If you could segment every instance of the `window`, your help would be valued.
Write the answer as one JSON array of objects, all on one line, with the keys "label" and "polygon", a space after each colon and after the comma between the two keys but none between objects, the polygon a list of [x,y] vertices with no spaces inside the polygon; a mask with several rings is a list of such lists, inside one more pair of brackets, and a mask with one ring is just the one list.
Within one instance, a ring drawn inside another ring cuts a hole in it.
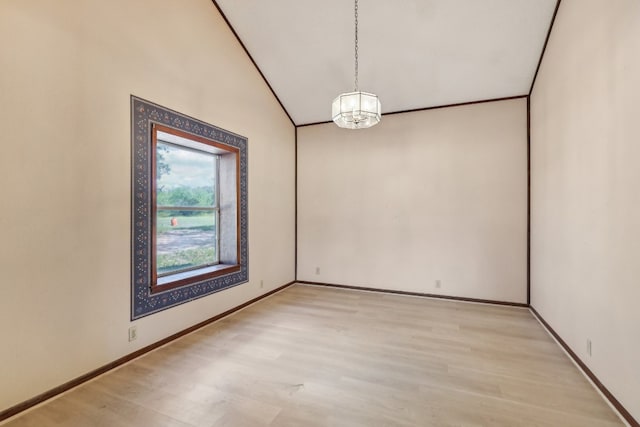
[{"label": "window", "polygon": [[[152,293],[192,283],[197,280],[218,276],[238,269],[237,254],[221,256],[221,248],[237,246],[235,220],[223,230],[220,226],[222,217],[236,217],[237,208],[228,203],[223,214],[220,208],[221,195],[231,201],[237,200],[236,190],[237,150],[212,141],[157,124],[152,125],[152,178],[153,182],[152,217]],[[221,168],[226,180],[220,180]]]},{"label": "window", "polygon": [[133,200],[132,211],[133,230],[132,241],[132,320],[139,317],[248,281],[247,248],[247,208],[246,139],[148,102],[132,97]]},{"label": "window", "polygon": [[176,143],[169,143],[171,134],[157,131],[155,155],[155,232],[155,271],[157,277],[168,277],[174,274],[215,265],[219,263],[219,234],[216,229],[219,222],[218,171],[219,155],[208,152],[204,147],[192,148]]}]

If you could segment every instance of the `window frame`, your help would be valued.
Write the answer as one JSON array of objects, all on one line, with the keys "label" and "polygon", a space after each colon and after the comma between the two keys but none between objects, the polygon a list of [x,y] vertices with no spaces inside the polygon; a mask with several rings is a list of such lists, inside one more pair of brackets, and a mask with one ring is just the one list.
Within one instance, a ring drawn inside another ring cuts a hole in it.
[{"label": "window frame", "polygon": [[[222,144],[212,140],[195,135],[157,123],[151,123],[151,130],[151,222],[151,293],[155,293],[178,288],[195,283],[202,280],[213,278],[239,270],[239,264],[229,264],[220,262],[220,241],[221,237],[220,224],[220,171],[219,158],[221,154],[210,153],[216,157],[216,181],[215,185],[216,193],[215,199],[216,223],[216,253],[217,263],[164,275],[157,275],[157,212],[158,208],[157,201],[157,154],[158,132],[162,132],[210,146],[227,153],[236,155],[236,176],[238,176],[239,168],[239,152],[237,148]],[[240,250],[239,233],[237,233],[236,252],[237,259],[240,259]],[[239,180],[236,178],[236,200],[239,204]],[[185,149],[190,149],[208,154],[207,152],[168,142]],[[239,226],[239,216],[236,214],[237,226]]]},{"label": "window frame", "polygon": [[[248,225],[248,142],[247,138],[135,96],[131,95],[131,253],[131,320],[135,320],[247,282],[249,278]],[[221,194],[219,199],[220,207],[220,226],[224,227],[219,250],[220,264],[200,270],[176,274],[171,284],[162,283],[152,290],[153,276],[151,267],[152,249],[152,196],[156,193],[152,189],[152,127],[155,124],[186,134],[188,139],[196,140],[202,138],[225,150],[220,157],[220,170]]]}]

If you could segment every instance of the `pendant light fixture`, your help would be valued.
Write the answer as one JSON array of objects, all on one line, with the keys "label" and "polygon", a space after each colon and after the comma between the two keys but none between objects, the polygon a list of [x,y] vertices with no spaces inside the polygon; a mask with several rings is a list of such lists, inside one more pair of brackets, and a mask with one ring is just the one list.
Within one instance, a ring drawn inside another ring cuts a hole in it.
[{"label": "pendant light fixture", "polygon": [[353,92],[343,93],[334,99],[332,106],[332,116],[333,120],[339,127],[351,129],[359,129],[371,127],[380,122],[381,118],[381,104],[379,99],[376,95],[369,93],[358,91],[358,0],[355,0],[355,87]]}]

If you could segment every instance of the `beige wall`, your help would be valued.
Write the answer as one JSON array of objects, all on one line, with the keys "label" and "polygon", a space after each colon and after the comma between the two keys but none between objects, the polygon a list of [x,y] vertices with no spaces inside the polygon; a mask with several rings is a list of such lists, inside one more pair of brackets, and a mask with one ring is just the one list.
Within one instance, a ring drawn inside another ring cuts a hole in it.
[{"label": "beige wall", "polygon": [[[334,123],[298,128],[298,280],[310,281],[526,303],[526,228],[527,166],[526,99],[513,100],[385,116],[380,125],[366,130],[352,131],[337,128]],[[441,280],[441,288],[435,288],[435,280]]]},{"label": "beige wall", "polygon": [[[640,2],[636,0],[563,0],[532,96],[531,113],[532,187],[532,304],[605,385],[636,418],[640,420],[640,190],[640,133],[638,126],[640,115]],[[592,357],[586,353],[586,339],[592,339]]]},{"label": "beige wall", "polygon": [[[2,204],[0,226],[0,410],[6,408],[277,287],[294,279],[294,128],[209,0],[72,1],[4,0],[0,2],[0,118],[2,153],[0,157],[0,200]],[[245,136],[249,138],[249,228],[250,282],[136,321],[139,337],[133,344],[127,341],[130,311],[130,93]]]}]

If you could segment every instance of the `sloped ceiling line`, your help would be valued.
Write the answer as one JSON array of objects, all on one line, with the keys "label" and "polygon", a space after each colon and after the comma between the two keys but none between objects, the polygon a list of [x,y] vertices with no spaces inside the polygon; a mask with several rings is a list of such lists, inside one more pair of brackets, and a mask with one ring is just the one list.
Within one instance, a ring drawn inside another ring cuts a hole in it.
[{"label": "sloped ceiling line", "polygon": [[271,85],[258,65],[250,53],[232,25],[219,5],[216,0],[212,0],[212,2],[224,20],[229,29],[231,30],[236,39],[243,49],[269,89],[295,128],[296,124],[278,96]]},{"label": "sloped ceiling line", "polygon": [[556,18],[561,2],[561,0],[557,0],[556,6],[553,14],[545,40],[536,69],[529,91],[529,97],[532,94],[536,79],[543,60],[550,37]]}]

